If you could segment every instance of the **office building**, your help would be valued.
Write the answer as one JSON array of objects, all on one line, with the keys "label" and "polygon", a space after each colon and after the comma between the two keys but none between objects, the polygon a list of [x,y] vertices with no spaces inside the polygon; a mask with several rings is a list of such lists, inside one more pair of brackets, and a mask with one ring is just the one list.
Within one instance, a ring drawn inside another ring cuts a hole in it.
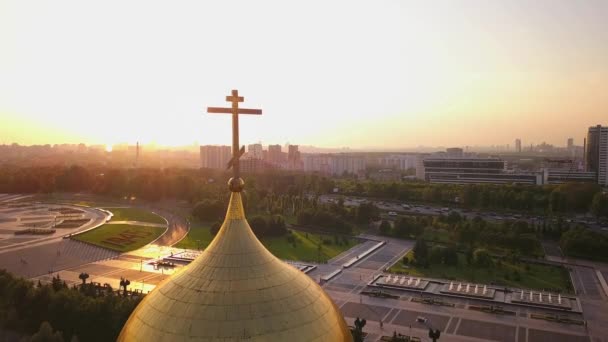
[{"label": "office building", "polygon": [[498,158],[453,158],[451,157],[439,158],[430,157],[423,159],[425,180],[434,183],[467,184],[528,184],[533,185],[542,183],[542,175],[538,173],[519,173],[509,172],[505,170],[505,161]]},{"label": "office building", "polygon": [[608,127],[602,127],[601,124],[593,127],[589,127],[586,140],[585,161],[585,169],[586,171],[595,173],[597,181],[600,185],[607,186],[608,184]]}]

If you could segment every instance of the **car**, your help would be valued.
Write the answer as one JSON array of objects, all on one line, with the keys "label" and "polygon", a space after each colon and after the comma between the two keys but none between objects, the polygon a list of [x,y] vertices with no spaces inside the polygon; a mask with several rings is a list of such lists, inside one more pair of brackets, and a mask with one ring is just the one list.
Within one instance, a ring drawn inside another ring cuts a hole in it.
[{"label": "car", "polygon": [[397,213],[393,211],[391,211],[387,213],[389,214],[387,215],[392,216],[397,216]]}]

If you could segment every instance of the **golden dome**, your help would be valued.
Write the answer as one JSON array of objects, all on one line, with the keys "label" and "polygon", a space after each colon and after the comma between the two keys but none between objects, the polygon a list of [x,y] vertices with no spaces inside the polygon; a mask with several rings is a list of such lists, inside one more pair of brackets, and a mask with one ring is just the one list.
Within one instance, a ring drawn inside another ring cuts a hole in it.
[{"label": "golden dome", "polygon": [[217,235],[205,251],[189,265],[160,284],[138,305],[124,326],[119,337],[119,341],[274,341],[352,341],[352,336],[339,310],[328,296],[311,278],[272,255],[258,240],[245,219],[240,192],[232,192],[225,221]]}]

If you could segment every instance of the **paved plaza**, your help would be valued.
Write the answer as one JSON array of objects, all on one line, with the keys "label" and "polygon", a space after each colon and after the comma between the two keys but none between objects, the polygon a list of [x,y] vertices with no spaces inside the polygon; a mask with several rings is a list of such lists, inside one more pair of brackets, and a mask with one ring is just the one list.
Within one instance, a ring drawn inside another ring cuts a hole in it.
[{"label": "paved plaza", "polygon": [[[322,285],[343,313],[348,324],[352,325],[356,316],[367,319],[365,331],[369,333],[367,341],[378,341],[382,335],[391,335],[395,332],[427,339],[427,329],[415,321],[418,316],[426,317],[432,326],[442,331],[441,341],[506,341],[510,342],[561,341],[607,341],[608,330],[605,326],[608,321],[608,297],[601,286],[597,275],[608,273],[608,265],[588,263],[575,264],[568,260],[576,293],[577,310],[560,311],[553,308],[529,306],[509,301],[499,288],[491,288],[493,298],[498,300],[494,304],[506,312],[501,314],[478,309],[492,304],[485,298],[450,295],[450,282],[436,279],[422,279],[419,283],[427,292],[407,286],[416,287],[416,279],[410,280],[403,276],[387,278],[386,270],[413,247],[414,242],[370,235],[361,235],[361,243],[324,264],[314,265],[295,265],[317,281],[328,274],[337,273]],[[78,275],[82,272],[88,273],[92,282],[107,283],[117,289],[121,277],[131,280],[131,289],[148,292],[188,262],[179,262],[180,256],[190,260],[197,252],[170,247],[187,233],[182,219],[165,212],[169,222],[169,231],[156,243],[128,253],[121,254],[68,239],[58,239],[45,243],[37,243],[7,250],[0,249],[0,266],[14,273],[41,281],[48,281],[57,274],[69,284],[81,283]],[[373,282],[382,278],[386,283],[382,289],[390,298],[368,296],[361,293],[380,289]],[[382,247],[345,268],[344,264],[376,245],[381,240],[386,242]],[[587,322],[587,325],[560,323],[538,317],[552,317],[573,322]],[[175,266],[159,267],[157,262],[166,258],[176,260]],[[482,293],[483,284],[469,284],[469,292]],[[453,282],[451,292],[466,292],[466,282],[458,289],[458,282]],[[533,295],[533,300],[550,301],[546,292],[541,299],[537,293]],[[522,293],[515,292],[509,295],[519,298]],[[552,293],[551,302],[558,301]],[[22,263],[21,259],[28,259],[27,265]],[[530,295],[526,290],[524,298]]]}]

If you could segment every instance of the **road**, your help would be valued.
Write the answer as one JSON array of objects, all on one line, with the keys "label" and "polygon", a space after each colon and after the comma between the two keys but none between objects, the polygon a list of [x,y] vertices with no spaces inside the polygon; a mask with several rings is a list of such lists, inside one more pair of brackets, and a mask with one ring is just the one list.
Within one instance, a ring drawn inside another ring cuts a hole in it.
[{"label": "road", "polygon": [[[435,216],[442,215],[446,215],[451,211],[457,212],[461,215],[470,219],[478,216],[488,221],[499,222],[506,220],[523,220],[529,223],[540,224],[546,220],[549,221],[558,222],[556,217],[549,218],[541,215],[536,215],[517,213],[500,213],[489,211],[473,211],[465,209],[445,206],[442,206],[385,200],[370,199],[362,197],[350,196],[328,195],[323,195],[318,198],[323,203],[335,202],[339,198],[344,198],[344,205],[353,207],[368,201],[374,203],[378,208],[387,213],[393,212],[397,215],[390,215],[384,214],[382,218],[395,219],[399,214],[428,215]],[[599,223],[589,215],[579,214],[573,215],[563,216],[566,223],[579,224],[595,230],[599,230],[608,231],[608,226]]]}]

